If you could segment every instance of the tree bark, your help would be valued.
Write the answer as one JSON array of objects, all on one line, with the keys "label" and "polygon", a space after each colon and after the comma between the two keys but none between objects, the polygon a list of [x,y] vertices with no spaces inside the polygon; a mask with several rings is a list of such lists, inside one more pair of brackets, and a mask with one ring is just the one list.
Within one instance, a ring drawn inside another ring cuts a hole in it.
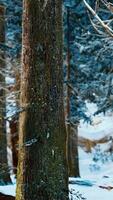
[{"label": "tree bark", "polygon": [[69,168],[68,172],[70,177],[80,177],[79,169],[79,165],[78,150],[78,127],[75,128],[71,127],[70,128],[70,132],[68,138],[68,168]]},{"label": "tree bark", "polygon": [[9,122],[10,134],[9,139],[10,143],[10,147],[12,152],[12,170],[15,175],[17,174],[18,157],[18,116],[17,118],[15,117]]},{"label": "tree bark", "polygon": [[[0,87],[0,184],[2,184],[10,182],[9,169],[8,170],[7,153],[7,144],[6,129],[5,118],[6,110],[5,93],[5,78],[4,74],[5,64],[5,59],[4,52],[1,51],[0,54]],[[4,17],[5,11],[4,7],[0,6],[0,43],[4,43],[5,41],[5,21]]]},{"label": "tree bark", "polygon": [[70,9],[71,8],[67,7],[67,88],[66,105],[66,113],[67,123],[66,127],[67,133],[67,151],[68,169],[68,173],[69,177],[78,177],[80,176],[79,171],[79,167],[78,150],[78,128],[76,125],[76,129],[72,128],[71,123],[71,108],[70,110],[71,104],[71,90],[69,86],[69,84],[71,80],[71,66],[70,61],[71,57],[70,48]]},{"label": "tree bark", "polygon": [[56,0],[40,1],[34,0],[24,0],[23,21],[23,47],[21,93],[21,100],[20,104],[23,111],[20,115],[19,132],[19,159],[17,179],[17,187],[16,200],[68,200],[68,175],[66,157],[66,134],[63,103],[63,74],[62,70],[63,66],[62,59],[62,0]]}]

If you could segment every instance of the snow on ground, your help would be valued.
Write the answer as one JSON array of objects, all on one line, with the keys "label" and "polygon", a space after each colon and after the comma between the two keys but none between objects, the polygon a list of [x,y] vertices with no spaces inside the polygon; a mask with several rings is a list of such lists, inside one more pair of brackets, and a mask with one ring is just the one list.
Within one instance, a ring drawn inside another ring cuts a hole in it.
[{"label": "snow on ground", "polygon": [[16,184],[11,184],[13,185],[0,186],[0,192],[7,195],[15,196]]},{"label": "snow on ground", "polygon": [[[69,187],[70,191],[72,191],[73,195],[73,200],[78,200],[74,194],[78,191],[78,194],[82,194],[82,197],[86,198],[88,200],[113,200],[113,153],[107,152],[104,151],[109,148],[110,142],[106,142],[108,143],[97,145],[94,149],[93,148],[91,153],[87,153],[82,149],[79,146],[79,162],[81,178],[71,179],[70,178],[71,182],[73,180],[75,184],[70,184]],[[83,123],[83,121],[81,121],[79,128],[79,136],[92,140],[97,140],[102,138],[105,136],[113,136],[113,114],[109,112],[104,116],[103,114],[99,114],[98,116],[93,116],[93,114],[97,109],[96,105],[94,104],[88,104],[87,102],[88,112],[87,112],[91,117],[92,115],[92,121],[93,121],[91,125],[89,124]],[[71,193],[70,195],[70,200],[71,198]]]},{"label": "snow on ground", "polygon": [[[75,186],[71,185],[73,186],[70,185],[70,191],[71,189],[73,190],[74,188],[74,191],[78,191],[81,195],[82,193],[82,197],[83,197],[87,200],[113,200],[113,190],[109,191],[108,191],[104,189],[102,189],[96,186],[90,187],[85,186],[73,185]],[[73,199],[72,200],[78,200],[75,195],[73,195]],[[70,198],[71,200],[71,195],[70,194]]]},{"label": "snow on ground", "polygon": [[[83,195],[81,196],[85,198],[88,200],[113,200],[113,176],[112,178],[106,177],[108,176],[101,178],[99,176],[99,172],[98,175],[94,176],[96,177],[92,179],[82,179],[84,178],[77,179],[73,179],[77,181],[77,184],[71,184],[69,185],[69,189],[70,191],[73,190],[72,192],[73,194],[73,200],[78,200],[74,194],[74,193],[78,192]],[[112,176],[113,171],[112,169],[112,173],[110,175]]]},{"label": "snow on ground", "polygon": [[[70,184],[69,187],[70,191],[73,190],[72,192],[73,194],[77,192],[78,192],[83,195],[81,196],[89,200],[113,200],[113,161],[111,160],[107,161],[109,162],[102,163],[101,161],[95,162],[91,159],[93,158],[92,153],[85,153],[81,148],[79,148],[79,152],[80,160],[79,161],[81,178],[71,178],[70,181],[74,180],[75,184]],[[78,200],[75,196],[74,194],[73,196],[73,200]]]},{"label": "snow on ground", "polygon": [[97,108],[95,104],[93,103],[87,103],[88,111],[87,113],[90,117],[91,115],[92,120],[92,124],[91,125],[83,122],[83,120],[81,120],[79,128],[79,136],[81,136],[85,138],[93,140],[91,139],[99,139],[107,135],[113,135],[113,113],[108,112],[108,113],[105,114],[107,115],[103,115],[102,113],[96,116],[93,116],[93,115],[97,110]]}]

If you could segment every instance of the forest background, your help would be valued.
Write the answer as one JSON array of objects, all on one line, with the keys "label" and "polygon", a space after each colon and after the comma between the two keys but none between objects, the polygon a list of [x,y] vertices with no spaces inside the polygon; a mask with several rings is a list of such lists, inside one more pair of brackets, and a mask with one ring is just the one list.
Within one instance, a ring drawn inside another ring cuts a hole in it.
[{"label": "forest background", "polygon": [[[79,168],[77,151],[77,131],[80,120],[82,119],[88,123],[92,123],[92,119],[86,113],[87,109],[86,105],[86,101],[96,103],[98,107],[98,111],[94,115],[113,109],[113,98],[112,79],[113,75],[112,54],[113,50],[112,39],[112,24],[113,26],[112,17],[112,5],[105,1],[88,1],[89,4],[107,26],[110,27],[111,32],[100,23],[98,19],[94,15],[87,7],[83,1],[68,0],[63,2],[63,12],[64,48],[63,52],[64,58],[64,82],[65,106],[66,126],[70,129],[67,129],[70,143],[69,150],[69,155],[73,155],[73,146],[73,141],[75,141],[74,148],[74,158],[69,156],[69,176],[75,177],[79,176]],[[0,1],[1,7],[5,7],[5,12],[1,11],[3,18],[1,23],[5,22],[5,32],[0,40],[1,58],[1,98],[2,100],[0,105],[2,109],[0,114],[1,118],[6,125],[0,128],[5,128],[8,136],[7,138],[9,151],[12,149],[14,154],[11,169],[16,174],[17,161],[18,125],[18,119],[21,109],[19,105],[20,87],[21,59],[22,37],[22,1],[3,0]],[[8,165],[7,166],[6,139],[1,143],[2,147],[0,153],[1,163],[4,163],[1,166],[1,183],[6,183],[10,181]],[[5,98],[3,102],[3,91],[5,91]],[[17,135],[11,139],[11,134]],[[75,139],[73,139],[73,130],[74,134]],[[75,157],[75,152],[76,154],[76,160]]]}]

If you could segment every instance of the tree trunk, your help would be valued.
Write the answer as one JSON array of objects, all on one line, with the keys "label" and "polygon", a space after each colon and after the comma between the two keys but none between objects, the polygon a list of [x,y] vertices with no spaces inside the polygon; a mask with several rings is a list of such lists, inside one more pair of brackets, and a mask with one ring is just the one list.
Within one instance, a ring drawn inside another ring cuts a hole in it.
[{"label": "tree trunk", "polygon": [[[5,116],[6,111],[5,94],[5,78],[4,73],[5,63],[5,59],[4,52],[1,51],[0,54],[0,87],[0,184],[2,184],[10,182],[9,169],[8,170],[7,153],[7,146],[6,135],[6,131]],[[0,9],[0,43],[4,43],[5,41],[5,26],[4,11],[4,7],[1,6]]]},{"label": "tree trunk", "polygon": [[12,119],[9,123],[10,131],[10,146],[12,153],[12,167],[13,165],[12,170],[13,172],[16,176],[17,172],[18,157],[18,116],[17,118],[15,117],[13,118]]},{"label": "tree trunk", "polygon": [[68,177],[66,157],[66,135],[63,102],[63,93],[62,52],[62,4],[60,0],[36,1],[38,0],[24,0],[23,21],[23,51],[22,66],[21,95],[21,107],[24,111],[20,114],[19,133],[19,159],[17,181],[17,187],[16,200],[68,200]]},{"label": "tree trunk", "polygon": [[67,7],[67,88],[66,105],[66,113],[67,123],[66,127],[67,131],[67,151],[68,169],[68,175],[71,177],[78,177],[80,176],[79,171],[79,167],[78,150],[78,130],[77,125],[75,129],[71,127],[71,111],[70,107],[71,103],[71,93],[69,85],[71,78],[71,72],[70,55],[70,8]]},{"label": "tree trunk", "polygon": [[69,173],[69,176],[72,177],[78,177],[80,176],[79,171],[79,166],[78,151],[78,128],[76,127],[77,128],[70,127],[70,132],[68,140],[68,165],[69,171],[68,169]]}]

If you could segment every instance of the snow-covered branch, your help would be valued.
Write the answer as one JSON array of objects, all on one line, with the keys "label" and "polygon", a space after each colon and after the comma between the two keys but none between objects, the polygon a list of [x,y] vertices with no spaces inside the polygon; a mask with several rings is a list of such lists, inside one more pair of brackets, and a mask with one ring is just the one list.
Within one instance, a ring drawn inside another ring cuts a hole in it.
[{"label": "snow-covered branch", "polygon": [[103,21],[91,7],[86,1],[87,0],[83,0],[84,3],[87,8],[98,21],[100,24],[111,37],[113,37],[113,31],[108,25],[103,22]]}]

